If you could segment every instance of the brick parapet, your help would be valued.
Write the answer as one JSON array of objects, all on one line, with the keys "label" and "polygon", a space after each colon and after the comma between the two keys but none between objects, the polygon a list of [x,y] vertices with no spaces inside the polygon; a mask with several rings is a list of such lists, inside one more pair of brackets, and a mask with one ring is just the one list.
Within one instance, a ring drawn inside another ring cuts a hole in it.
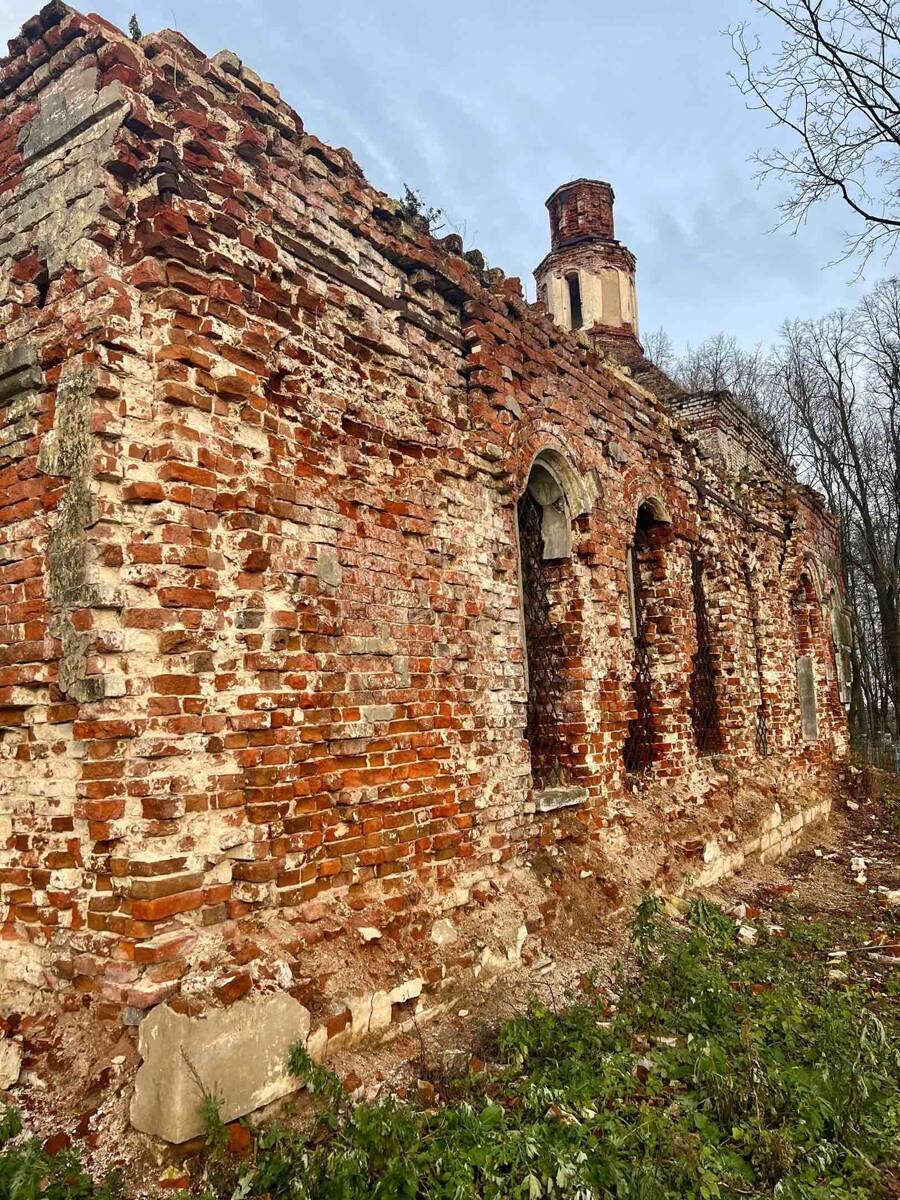
[{"label": "brick parapet", "polygon": [[723,464],[729,475],[758,472],[775,480],[781,479],[789,484],[795,482],[792,468],[773,440],[730,393],[723,391],[692,393],[676,393],[670,397],[669,404],[674,414],[688,425],[708,453]]}]

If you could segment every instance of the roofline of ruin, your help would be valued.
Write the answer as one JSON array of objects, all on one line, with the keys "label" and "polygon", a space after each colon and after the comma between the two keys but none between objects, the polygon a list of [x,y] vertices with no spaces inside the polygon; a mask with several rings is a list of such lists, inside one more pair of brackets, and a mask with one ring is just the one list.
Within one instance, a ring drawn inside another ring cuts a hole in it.
[{"label": "roofline of ruin", "polygon": [[[210,57],[179,31],[167,28],[145,34],[138,40],[96,13],[85,14],[62,0],[52,0],[23,23],[19,35],[9,41],[10,54],[0,58],[0,73],[25,54],[48,30],[70,15],[94,27],[110,42],[120,42],[140,50],[161,42],[180,48],[196,61],[198,71],[205,66],[223,74],[237,76],[252,91],[276,105],[297,129],[297,137],[344,163],[378,203],[373,204],[373,219],[383,221],[386,216],[402,223],[406,245],[429,247],[421,261],[422,268],[432,270],[451,291],[457,289],[467,298],[504,302],[508,314],[522,320],[525,315],[550,325],[554,342],[568,343],[590,357],[584,361],[612,379],[635,399],[648,405],[689,443],[700,444],[696,436],[655,392],[635,379],[630,366],[623,364],[593,342],[584,331],[562,329],[537,303],[527,302],[520,278],[506,275],[501,268],[486,268],[484,256],[476,247],[464,252],[461,238],[455,234],[438,237],[404,219],[401,202],[373,186],[349,149],[332,147],[307,131],[300,115],[284,100],[278,88],[247,67],[233,51],[221,50]],[[402,298],[391,298],[331,260],[315,254],[315,267],[353,287],[361,287],[371,299],[389,309],[404,306]],[[0,81],[0,99],[41,67],[43,60],[39,56],[27,62],[27,69],[10,81]],[[606,181],[581,177],[560,185],[548,199],[548,203],[560,192],[581,182],[611,187]],[[821,507],[821,495],[797,480],[796,491],[809,491],[813,506]],[[408,313],[407,318],[426,329],[421,318]],[[632,253],[615,239],[599,239],[621,247],[627,254]],[[559,252],[550,249],[542,261],[541,266]],[[464,344],[457,344],[461,354],[466,352]]]}]

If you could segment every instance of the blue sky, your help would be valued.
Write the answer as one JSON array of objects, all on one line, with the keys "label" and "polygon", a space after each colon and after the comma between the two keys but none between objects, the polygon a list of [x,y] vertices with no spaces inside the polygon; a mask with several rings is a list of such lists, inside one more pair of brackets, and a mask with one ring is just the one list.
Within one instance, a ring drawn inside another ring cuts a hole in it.
[{"label": "blue sky", "polygon": [[[173,25],[209,54],[228,47],[277,87],[319,138],[350,149],[375,185],[397,196],[406,181],[448,214],[453,227],[494,264],[522,277],[533,298],[531,271],[548,248],[546,198],[559,183],[581,175],[609,179],[617,194],[617,234],[637,255],[642,328],[665,327],[679,346],[724,329],[748,344],[773,337],[784,318],[816,315],[851,302],[859,292],[852,264],[827,265],[839,257],[850,218],[838,205],[820,213],[795,236],[775,230],[778,187],[755,185],[750,155],[773,137],[760,114],[749,112],[727,76],[735,61],[723,28],[752,15],[750,0],[637,0],[613,4],[608,0],[459,0],[452,6],[400,0],[300,0],[190,0],[98,0],[100,13],[122,27],[135,9],[144,31]],[[0,37],[12,36],[41,0],[0,0]],[[872,284],[887,268],[875,262],[863,283]]]}]

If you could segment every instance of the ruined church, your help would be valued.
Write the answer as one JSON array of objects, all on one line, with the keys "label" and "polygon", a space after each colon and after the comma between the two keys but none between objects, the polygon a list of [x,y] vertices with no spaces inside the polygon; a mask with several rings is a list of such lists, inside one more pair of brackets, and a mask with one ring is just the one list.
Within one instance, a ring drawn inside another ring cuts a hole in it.
[{"label": "ruined church", "polygon": [[135,1095],[134,1124],[178,1142],[196,1131],[191,1110],[177,1101],[180,1045],[226,1018],[244,1054],[245,1091],[232,1116],[289,1086],[256,1064],[302,1032],[316,1056],[439,1010],[456,988],[537,964],[641,892],[706,886],[755,855],[776,856],[828,812],[847,745],[848,650],[835,519],[729,394],[687,394],[643,356],[633,253],[615,238],[613,188],[592,178],[563,184],[548,198],[550,249],[535,271],[537,301],[456,236],[434,237],[416,213],[370,186],[348,151],[322,144],[273,87],[229,51],[209,56],[171,30],[135,39],[56,0],[26,23],[0,64],[0,998],[5,1006],[47,1007],[136,1030],[147,1073],[165,1042],[169,1081]]}]

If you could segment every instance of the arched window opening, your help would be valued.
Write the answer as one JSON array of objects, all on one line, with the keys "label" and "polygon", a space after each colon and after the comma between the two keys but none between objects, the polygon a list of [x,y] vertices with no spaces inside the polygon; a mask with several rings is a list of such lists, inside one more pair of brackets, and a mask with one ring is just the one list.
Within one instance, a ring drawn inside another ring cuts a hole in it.
[{"label": "arched window opening", "polygon": [[583,323],[582,303],[580,283],[580,278],[577,272],[572,272],[565,277],[568,289],[571,326],[573,330],[581,328]]},{"label": "arched window opening", "polygon": [[562,787],[566,782],[566,746],[562,726],[565,685],[565,650],[562,632],[553,619],[554,594],[559,584],[562,559],[568,558],[571,548],[571,520],[565,495],[555,475],[539,462],[532,467],[526,489],[518,505],[518,525],[527,682],[526,736],[529,745],[534,786],[540,790]]},{"label": "arched window opening", "polygon": [[696,747],[700,754],[714,753],[721,750],[722,743],[718,701],[716,694],[715,680],[702,559],[694,552],[691,557],[693,601],[697,649],[692,659],[690,687],[691,717]]},{"label": "arched window opening", "polygon": [[754,590],[749,564],[743,563],[743,575],[748,598],[748,610],[754,653],[757,684],[757,700],[755,730],[755,744],[757,753],[761,756],[767,756],[769,752],[769,710],[764,687],[762,645],[759,626],[760,618],[758,600]]},{"label": "arched window opening", "polygon": [[818,601],[812,580],[804,572],[791,599],[796,655],[796,672],[802,739],[808,742],[817,742],[819,737],[814,664],[815,635],[818,629]]},{"label": "arched window opening", "polygon": [[655,732],[652,705],[652,660],[648,633],[647,600],[645,583],[646,561],[652,545],[654,532],[661,523],[657,519],[650,503],[643,503],[638,510],[634,539],[627,556],[627,585],[634,650],[632,683],[634,714],[629,721],[623,752],[624,765],[627,773],[640,773],[650,769],[655,757]]}]

